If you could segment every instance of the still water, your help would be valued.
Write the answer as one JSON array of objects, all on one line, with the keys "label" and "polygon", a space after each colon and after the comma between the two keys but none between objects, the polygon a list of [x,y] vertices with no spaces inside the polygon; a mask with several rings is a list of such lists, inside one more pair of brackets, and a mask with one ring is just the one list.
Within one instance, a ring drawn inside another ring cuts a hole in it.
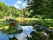
[{"label": "still water", "polygon": [[[16,35],[15,33],[15,37],[19,40],[28,40],[26,38],[27,36],[31,37],[30,33],[33,31],[33,27],[31,26],[19,26],[18,28],[23,30],[23,32],[19,34],[17,33]],[[10,37],[11,39],[14,35],[13,34],[4,34],[1,30],[0,33],[0,40],[9,40]]]}]

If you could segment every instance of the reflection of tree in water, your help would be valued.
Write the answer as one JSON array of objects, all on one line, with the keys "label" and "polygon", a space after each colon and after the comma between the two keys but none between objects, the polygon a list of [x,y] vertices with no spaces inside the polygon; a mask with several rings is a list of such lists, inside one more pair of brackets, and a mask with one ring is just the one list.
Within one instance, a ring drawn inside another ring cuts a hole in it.
[{"label": "reflection of tree in water", "polygon": [[43,30],[41,31],[35,31],[37,32],[33,31],[30,33],[32,37],[28,37],[27,35],[27,38],[29,40],[53,40],[53,31],[46,30],[48,31]]},{"label": "reflection of tree in water", "polygon": [[48,36],[47,35],[43,35],[45,34],[41,32],[36,32],[32,31],[31,34],[32,37],[28,37],[27,35],[27,39],[30,40],[48,40]]},{"label": "reflection of tree in water", "polygon": [[7,19],[8,23],[9,21],[9,26],[8,30],[5,30],[4,33],[9,34],[13,34],[13,35],[12,39],[10,36],[9,39],[10,40],[19,40],[15,37],[16,36],[14,35],[22,32],[22,28],[21,30],[18,30],[18,21],[17,21],[13,19]]},{"label": "reflection of tree in water", "polygon": [[8,39],[11,40],[18,40],[15,36],[14,34],[14,37]]}]

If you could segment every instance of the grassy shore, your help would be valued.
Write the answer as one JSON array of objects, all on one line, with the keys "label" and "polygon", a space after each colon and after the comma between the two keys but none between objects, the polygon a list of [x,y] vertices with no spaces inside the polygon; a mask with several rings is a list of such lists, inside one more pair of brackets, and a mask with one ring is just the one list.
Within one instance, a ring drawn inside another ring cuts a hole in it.
[{"label": "grassy shore", "polygon": [[[16,20],[18,21],[23,20],[43,20],[38,18],[27,18],[19,17],[17,18],[11,18]],[[4,19],[0,19],[0,21],[3,21],[7,19],[5,17]],[[44,19],[44,20],[49,20],[53,20],[53,19]]]},{"label": "grassy shore", "polygon": [[[14,20],[16,20],[16,21],[22,21],[22,20],[25,21],[26,20],[26,21],[32,21],[32,20],[38,21],[44,24],[46,21],[47,23],[52,23],[53,24],[53,19],[38,19],[38,18],[13,18]],[[9,28],[9,25],[7,25],[8,23],[6,21],[5,17],[4,19],[0,19],[0,25],[1,27],[0,28],[1,31],[2,29],[7,30]],[[3,24],[2,23],[3,23]],[[2,25],[1,24],[2,24]]]}]

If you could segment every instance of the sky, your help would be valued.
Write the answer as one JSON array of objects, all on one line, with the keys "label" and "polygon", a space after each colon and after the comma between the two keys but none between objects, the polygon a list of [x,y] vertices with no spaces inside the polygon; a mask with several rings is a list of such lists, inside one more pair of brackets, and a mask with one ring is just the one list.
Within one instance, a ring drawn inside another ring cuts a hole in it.
[{"label": "sky", "polygon": [[8,5],[9,6],[13,6],[19,9],[25,8],[27,6],[27,2],[22,0],[0,0],[0,2],[2,2]]}]

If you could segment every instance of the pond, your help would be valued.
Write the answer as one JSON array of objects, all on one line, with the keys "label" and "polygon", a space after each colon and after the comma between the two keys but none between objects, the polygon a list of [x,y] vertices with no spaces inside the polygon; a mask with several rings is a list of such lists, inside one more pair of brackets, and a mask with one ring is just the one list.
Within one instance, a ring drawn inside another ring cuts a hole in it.
[{"label": "pond", "polygon": [[[33,31],[33,27],[31,26],[19,26],[18,29],[21,29],[22,27],[23,32],[22,32],[18,34],[19,33],[15,34],[15,37],[19,40],[28,40],[26,38],[27,36],[31,37],[30,33]],[[9,38],[13,38],[14,36],[14,34],[6,34],[1,31],[0,32],[0,40],[9,40]]]},{"label": "pond", "polygon": [[[24,23],[24,26],[19,21],[18,24],[16,25],[16,27],[11,26],[12,28],[10,28],[7,30],[7,32],[5,30],[0,31],[0,40],[50,40],[50,39],[53,40],[52,36],[53,37],[53,29],[52,30],[49,28],[42,25],[41,25],[41,23],[34,21],[35,23],[32,23],[33,25],[31,26],[31,24],[29,24],[29,25],[26,23],[27,25],[25,25],[25,23]],[[19,30],[22,30],[22,32],[21,33],[19,33],[20,31]],[[11,33],[10,35],[9,33]],[[11,21],[10,24],[12,21]],[[27,38],[27,37],[29,37]],[[6,21],[5,21],[6,22]],[[13,22],[14,22],[14,21]],[[4,22],[3,23],[4,23]],[[7,23],[6,23],[7,24]],[[2,26],[3,26],[3,25]],[[22,26],[21,25],[22,25]],[[28,25],[28,26],[27,26]],[[18,26],[18,27],[17,27]],[[30,38],[30,39],[29,39]]]}]

